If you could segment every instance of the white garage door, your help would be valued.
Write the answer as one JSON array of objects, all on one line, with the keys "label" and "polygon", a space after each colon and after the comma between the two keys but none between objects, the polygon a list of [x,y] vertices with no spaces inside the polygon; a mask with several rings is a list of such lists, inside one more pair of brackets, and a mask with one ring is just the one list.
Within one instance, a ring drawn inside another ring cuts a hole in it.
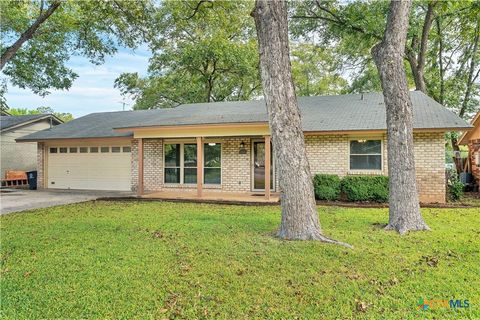
[{"label": "white garage door", "polygon": [[106,146],[107,145],[89,146],[50,146],[47,151],[48,155],[47,165],[48,188],[69,189],[112,190],[117,190],[128,191],[131,187],[130,183],[131,179],[131,150],[130,145],[126,145]]}]

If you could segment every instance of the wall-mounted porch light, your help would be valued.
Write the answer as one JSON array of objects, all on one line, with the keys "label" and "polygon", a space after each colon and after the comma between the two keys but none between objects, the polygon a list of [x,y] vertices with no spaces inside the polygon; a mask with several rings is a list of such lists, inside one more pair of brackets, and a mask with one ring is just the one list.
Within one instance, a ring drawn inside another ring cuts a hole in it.
[{"label": "wall-mounted porch light", "polygon": [[247,152],[247,150],[245,148],[245,143],[242,141],[240,144],[239,154],[246,154]]}]

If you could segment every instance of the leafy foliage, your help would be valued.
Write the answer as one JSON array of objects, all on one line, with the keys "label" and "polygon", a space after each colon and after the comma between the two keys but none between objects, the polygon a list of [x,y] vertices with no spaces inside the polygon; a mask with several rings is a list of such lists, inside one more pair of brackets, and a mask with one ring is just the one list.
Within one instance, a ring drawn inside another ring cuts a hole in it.
[{"label": "leafy foliage", "polygon": [[[429,5],[433,8],[433,20],[427,34],[425,57],[425,68],[423,78],[426,85],[426,92],[436,100],[457,112],[460,116],[468,118],[477,109],[480,92],[480,47],[477,43],[480,25],[480,3],[473,1],[441,1],[437,2],[415,1],[413,4],[407,41],[405,65],[410,86],[416,86],[413,70],[418,69],[422,55],[421,41]],[[291,3],[291,28],[293,36],[300,41],[307,39],[313,41],[323,48],[332,49],[335,57],[339,60],[338,69],[352,77],[348,91],[354,92],[381,90],[377,72],[373,65],[370,50],[374,44],[380,41],[383,35],[388,7],[388,2],[376,1],[342,1],[308,0]]]},{"label": "leafy foliage", "polygon": [[136,101],[135,109],[169,107],[184,103],[250,99],[261,94],[258,68],[258,57],[253,22],[248,16],[253,7],[251,2],[216,1],[206,2],[196,7],[197,1],[163,1],[155,15],[154,24],[157,34],[151,44],[153,54],[150,63],[148,76],[142,78],[137,74],[123,74],[117,79],[115,84],[123,94],[131,95]]},{"label": "leafy foliage", "polygon": [[331,49],[326,49],[307,43],[301,43],[292,46],[291,52],[292,68],[292,74],[296,90],[297,96],[333,95],[343,93],[348,83],[339,73],[337,60]]},{"label": "leafy foliage", "polygon": [[[146,40],[151,30],[143,24],[148,21],[152,6],[150,0],[129,1],[125,0],[91,1],[82,1],[68,0],[62,2],[58,8],[40,27],[31,39],[24,43],[14,57],[10,60],[2,71],[8,77],[12,84],[22,88],[30,88],[34,93],[44,96],[48,94],[50,89],[68,89],[78,75],[65,65],[71,56],[83,56],[89,59],[91,63],[98,64],[103,63],[105,56],[114,54],[119,46],[134,47]],[[2,38],[0,50],[2,53],[18,39],[23,32],[28,29],[52,1],[38,0],[22,0],[18,1],[0,1],[1,20],[0,29]]]},{"label": "leafy foliage", "polygon": [[384,176],[347,176],[342,179],[341,184],[341,189],[344,194],[349,201],[364,201],[387,202],[389,195],[389,181],[388,177]]},{"label": "leafy foliage", "polygon": [[52,114],[63,121],[66,122],[70,121],[74,119],[73,115],[70,113],[64,113],[56,112],[50,107],[43,106],[35,109],[17,108],[12,108],[8,109],[8,112],[12,115],[23,115],[44,114]]},{"label": "leafy foliage", "polygon": [[[253,21],[249,15],[253,8],[253,2],[249,1],[164,1],[160,5],[153,22],[157,35],[150,45],[153,53],[147,76],[142,77],[137,73],[126,73],[117,78],[115,85],[125,95],[131,96],[136,102],[135,108],[140,109],[164,107],[170,107],[185,103],[256,99],[262,95],[258,66],[258,51]],[[302,96],[341,93],[348,83],[338,72],[336,57],[332,50],[323,48],[303,42],[292,44],[292,71],[298,96]]]},{"label": "leafy foliage", "polygon": [[322,174],[316,174],[313,181],[314,185],[314,189],[316,198],[320,200],[338,200],[340,195],[341,189],[341,183],[340,179],[338,175]]},{"label": "leafy foliage", "polygon": [[465,186],[459,179],[456,170],[451,170],[447,172],[448,180],[447,178],[447,183],[448,197],[450,201],[460,201],[464,193]]}]

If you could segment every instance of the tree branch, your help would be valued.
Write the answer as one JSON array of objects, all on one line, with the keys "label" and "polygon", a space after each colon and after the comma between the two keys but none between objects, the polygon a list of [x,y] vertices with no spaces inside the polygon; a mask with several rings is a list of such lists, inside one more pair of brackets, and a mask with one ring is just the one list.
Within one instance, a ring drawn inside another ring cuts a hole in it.
[{"label": "tree branch", "polygon": [[331,18],[326,16],[318,15],[314,12],[312,12],[313,16],[303,15],[295,15],[291,18],[302,19],[317,19],[322,20],[333,23],[339,26],[343,26],[348,28],[353,31],[355,31],[374,38],[381,41],[382,37],[376,34],[370,32],[360,27],[355,25],[349,21],[341,17],[329,9],[325,7],[317,0],[315,1],[317,8],[331,16]]},{"label": "tree branch", "polygon": [[475,30],[475,34],[473,50],[471,54],[471,57],[468,77],[466,90],[460,111],[458,116],[462,117],[465,115],[470,97],[472,87],[474,82],[478,75],[478,71],[476,76],[474,78],[474,74],[476,66],[476,61],[475,57],[478,50],[479,41],[480,37],[480,17],[477,21],[477,24]]},{"label": "tree branch", "polygon": [[0,70],[2,70],[6,63],[12,59],[24,43],[32,38],[43,22],[44,23],[57,9],[61,3],[56,1],[52,3],[46,11],[40,15],[32,25],[23,33],[21,35],[19,39],[2,53],[0,61]]},{"label": "tree branch", "polygon": [[200,8],[202,4],[207,3],[211,3],[209,4],[213,5],[213,0],[200,0],[197,4],[195,8],[192,10],[194,10],[192,14],[188,17],[185,19],[187,20],[191,19],[198,13]]}]

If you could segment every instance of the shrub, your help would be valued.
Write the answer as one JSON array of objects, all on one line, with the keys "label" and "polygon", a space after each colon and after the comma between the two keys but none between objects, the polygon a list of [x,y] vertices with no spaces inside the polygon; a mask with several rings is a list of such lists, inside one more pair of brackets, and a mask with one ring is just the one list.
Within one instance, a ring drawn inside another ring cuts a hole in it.
[{"label": "shrub", "polygon": [[464,189],[464,185],[458,178],[456,174],[452,175],[450,175],[448,179],[448,191],[449,199],[452,201],[456,201],[460,200],[463,195]]},{"label": "shrub", "polygon": [[341,190],[349,201],[364,201],[387,202],[388,200],[389,190],[388,186],[389,182],[388,177],[384,176],[348,176],[342,179],[341,186]]},{"label": "shrub", "polygon": [[341,190],[340,186],[341,182],[339,177],[337,175],[323,174],[316,174],[314,177],[314,185],[315,195],[317,199],[324,200],[338,200],[340,195]]}]

